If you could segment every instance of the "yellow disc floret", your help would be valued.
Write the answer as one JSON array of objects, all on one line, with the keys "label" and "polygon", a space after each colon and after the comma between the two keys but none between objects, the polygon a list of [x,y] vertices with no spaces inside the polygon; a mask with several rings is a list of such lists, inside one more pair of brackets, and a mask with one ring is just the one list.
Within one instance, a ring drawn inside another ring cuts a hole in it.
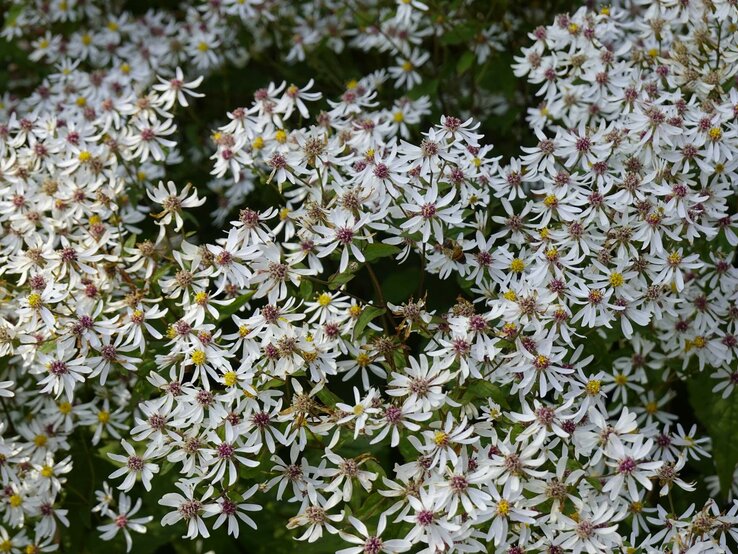
[{"label": "yellow disc floret", "polygon": [[590,379],[586,385],[586,390],[587,394],[591,396],[595,396],[599,394],[601,389],[601,381],[596,379]]},{"label": "yellow disc floret", "polygon": [[609,277],[609,282],[612,287],[616,288],[622,286],[624,283],[624,277],[621,273],[617,272],[612,272]]},{"label": "yellow disc floret", "polygon": [[513,272],[516,273],[521,273],[524,271],[525,267],[525,262],[522,260],[518,258],[514,258],[510,263],[509,269]]},{"label": "yellow disc floret", "polygon": [[229,371],[224,374],[223,379],[224,384],[229,387],[236,385],[237,381],[237,376],[236,372],[232,371]]},{"label": "yellow disc floret", "polygon": [[206,361],[207,358],[205,352],[201,350],[194,350],[191,355],[191,359],[194,364],[198,366],[203,365]]}]

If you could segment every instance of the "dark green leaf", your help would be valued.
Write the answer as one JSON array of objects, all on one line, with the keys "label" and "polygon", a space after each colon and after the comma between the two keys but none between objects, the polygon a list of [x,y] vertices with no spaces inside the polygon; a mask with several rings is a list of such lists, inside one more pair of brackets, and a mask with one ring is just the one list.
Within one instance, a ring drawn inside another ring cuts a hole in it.
[{"label": "dark green leaf", "polygon": [[380,258],[392,256],[398,253],[400,250],[397,246],[381,243],[372,243],[367,246],[363,253],[367,262],[370,262]]},{"label": "dark green leaf", "polygon": [[360,336],[370,321],[386,313],[386,309],[373,306],[365,306],[363,309],[354,327],[354,337]]},{"label": "dark green leaf", "polygon": [[707,374],[702,373],[687,382],[690,400],[697,417],[707,430],[712,440],[713,450],[713,457],[719,479],[721,492],[725,495],[730,489],[734,470],[738,461],[738,394],[733,394],[725,400],[711,391],[714,384]]},{"label": "dark green leaf", "polygon": [[231,303],[223,307],[219,311],[220,315],[217,321],[221,322],[225,320],[231,316],[239,311],[254,295],[255,291],[250,291],[244,294],[243,294],[238,297]]},{"label": "dark green leaf", "polygon": [[472,39],[476,34],[476,29],[474,25],[468,24],[462,24],[455,27],[443,35],[440,43],[448,45],[464,43]]},{"label": "dark green leaf", "polygon": [[460,57],[456,65],[456,70],[459,75],[463,74],[470,69],[476,59],[472,51],[467,51]]},{"label": "dark green leaf", "polygon": [[320,391],[317,392],[317,396],[326,406],[335,407],[336,403],[343,402],[341,398],[336,395],[324,386]]},{"label": "dark green leaf", "polygon": [[335,290],[339,288],[350,281],[355,277],[355,272],[350,269],[342,273],[335,274],[328,279],[330,289]]}]

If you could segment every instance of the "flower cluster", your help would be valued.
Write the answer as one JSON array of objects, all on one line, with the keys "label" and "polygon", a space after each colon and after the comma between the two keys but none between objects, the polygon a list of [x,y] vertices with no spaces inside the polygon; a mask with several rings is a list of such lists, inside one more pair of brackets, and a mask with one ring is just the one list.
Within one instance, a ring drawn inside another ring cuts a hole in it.
[{"label": "flower cluster", "polygon": [[[190,27],[165,25],[160,15],[147,14],[149,32],[124,17],[79,43],[49,35],[33,47],[61,64],[30,97],[12,104],[7,123],[0,124],[0,357],[0,401],[6,417],[0,431],[0,552],[52,552],[69,520],[66,505],[74,446],[103,445],[109,472],[94,507],[102,540],[145,532],[155,510],[164,510],[158,526],[178,525],[187,539],[206,538],[220,527],[233,538],[257,528],[258,514],[270,499],[286,506],[285,524],[299,541],[316,542],[335,534],[347,554],[390,552],[730,552],[738,538],[738,501],[703,500],[691,478],[712,461],[711,440],[679,417],[675,401],[686,383],[714,379],[714,398],[730,398],[738,381],[738,274],[733,260],[738,222],[734,199],[738,143],[738,94],[735,90],[738,9],[732,1],[659,2],[631,1],[594,12],[584,8],[535,30],[513,69],[540,89],[541,104],[527,115],[538,142],[506,162],[494,153],[474,119],[447,114],[421,134],[416,127],[433,110],[431,97],[419,95],[383,104],[378,89],[390,80],[400,91],[415,86],[430,54],[418,46],[429,28],[426,3],[402,0],[383,11],[379,26],[351,39],[362,48],[393,52],[399,65],[350,82],[338,98],[324,101],[314,84],[273,83],[255,92],[252,104],[232,110],[211,136],[210,173],[227,200],[213,215],[226,229],[214,242],[190,232],[206,199],[204,187],[168,180],[169,167],[181,162],[175,107],[186,108],[203,79],[187,80],[177,65],[186,61],[207,70],[219,64],[207,34],[230,50],[232,26],[217,34],[221,14],[249,19],[280,3],[228,2],[186,12]],[[307,19],[286,59],[303,60],[305,46],[327,35],[340,52],[341,32],[329,33],[339,19]],[[84,72],[66,60],[69,55],[98,66],[140,54],[139,32],[159,37],[145,47],[151,57],[120,70]],[[419,266],[401,298],[387,300],[391,273]],[[266,207],[250,203],[252,190],[275,199]],[[182,57],[169,55],[172,42],[210,45],[183,48]],[[32,11],[16,14],[17,28],[33,24]],[[443,287],[458,289],[458,296],[444,304]],[[731,480],[711,480],[715,497]],[[108,49],[108,32],[126,35]],[[474,56],[489,55],[480,38]]]}]

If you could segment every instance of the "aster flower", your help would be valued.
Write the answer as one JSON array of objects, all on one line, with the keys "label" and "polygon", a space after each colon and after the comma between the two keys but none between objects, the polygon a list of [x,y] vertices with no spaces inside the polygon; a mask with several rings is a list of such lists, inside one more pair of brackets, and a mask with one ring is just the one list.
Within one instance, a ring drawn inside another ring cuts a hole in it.
[{"label": "aster flower", "polygon": [[132,545],[132,538],[130,532],[145,533],[146,529],[145,525],[153,520],[153,516],[136,517],[132,518],[141,508],[142,502],[140,498],[132,505],[131,500],[127,495],[120,493],[117,505],[117,509],[108,513],[109,517],[114,521],[97,527],[101,539],[107,541],[111,540],[116,536],[119,531],[123,533],[126,543],[126,551],[130,552]]},{"label": "aster flower", "polygon": [[159,504],[175,509],[167,514],[161,520],[161,525],[171,525],[180,521],[185,521],[187,525],[187,533],[183,538],[193,539],[201,536],[205,538],[209,537],[209,531],[202,518],[205,512],[204,502],[212,495],[212,487],[201,496],[195,494],[195,488],[192,482],[181,480],[175,484],[181,493],[167,493],[160,499]]},{"label": "aster flower", "polygon": [[124,466],[110,474],[109,478],[114,479],[125,475],[125,478],[118,488],[122,491],[127,492],[132,488],[139,476],[144,486],[147,491],[151,490],[151,481],[154,474],[159,472],[159,465],[148,461],[155,452],[155,445],[150,445],[142,455],[138,455],[133,446],[123,439],[121,443],[128,456],[112,453],[107,455],[116,462],[124,464]]},{"label": "aster flower", "polygon": [[201,83],[204,77],[201,75],[194,80],[186,83],[181,68],[177,67],[173,78],[167,80],[157,77],[159,84],[153,85],[153,89],[162,93],[160,97],[163,108],[169,110],[174,106],[175,102],[184,107],[188,107],[187,95],[196,98],[205,96],[194,91]]}]

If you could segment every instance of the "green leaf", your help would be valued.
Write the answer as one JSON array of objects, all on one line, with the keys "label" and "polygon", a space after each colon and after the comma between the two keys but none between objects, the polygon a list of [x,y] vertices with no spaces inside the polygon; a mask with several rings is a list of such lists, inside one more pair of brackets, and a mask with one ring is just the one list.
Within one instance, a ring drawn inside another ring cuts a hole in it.
[{"label": "green leaf", "polygon": [[403,459],[407,461],[417,459],[418,453],[416,450],[407,438],[402,435],[398,446]]},{"label": "green leaf", "polygon": [[373,306],[365,306],[354,327],[353,334],[354,337],[360,336],[363,331],[369,323],[370,321],[382,315],[387,311],[385,309]]},{"label": "green leaf", "polygon": [[441,39],[441,43],[448,45],[464,43],[472,39],[476,34],[476,27],[468,23],[459,25],[458,25],[444,34]]},{"label": "green leaf", "polygon": [[303,299],[308,300],[312,298],[313,292],[313,283],[308,279],[300,279],[299,294]]},{"label": "green leaf", "polygon": [[392,256],[398,253],[400,250],[397,246],[381,243],[372,243],[367,246],[363,253],[367,262],[370,262],[380,258]]},{"label": "green leaf", "polygon": [[[377,493],[372,493],[364,501],[356,512],[359,519],[366,520],[373,516],[378,512],[381,511],[382,506],[387,503],[387,498]],[[374,467],[369,469],[374,471]]]},{"label": "green leaf", "polygon": [[456,70],[459,75],[464,73],[471,68],[475,60],[475,57],[472,51],[467,51],[460,57],[456,65]]},{"label": "green leaf", "polygon": [[24,10],[26,4],[22,2],[12,6],[5,14],[5,27],[7,28],[15,24],[18,17]]},{"label": "green leaf", "polygon": [[124,244],[125,249],[126,248],[130,248],[134,247],[136,243],[137,235],[133,234],[131,234],[127,239]]},{"label": "green leaf", "polygon": [[328,406],[333,407],[339,402],[343,402],[342,399],[325,387],[324,387],[316,393],[317,397],[322,401],[324,405]]},{"label": "green leaf", "polygon": [[227,305],[222,307],[219,312],[220,314],[217,322],[222,322],[240,310],[240,308],[246,304],[254,295],[255,291],[250,291],[244,294],[243,294],[238,297],[231,303]]},{"label": "green leaf", "polygon": [[330,277],[328,281],[328,285],[331,290],[335,290],[339,288],[350,281],[355,277],[355,272],[351,268],[341,273],[337,273]]},{"label": "green leaf", "polygon": [[486,380],[470,380],[467,390],[463,394],[460,401],[463,405],[478,400],[485,400],[490,398],[504,409],[509,409],[509,405],[507,399],[507,393],[500,387]]},{"label": "green leaf", "polygon": [[426,79],[421,83],[416,86],[408,92],[408,96],[413,100],[417,100],[423,96],[429,96],[434,97],[438,88],[439,84],[439,79]]},{"label": "green leaf", "polygon": [[707,430],[712,440],[713,450],[713,457],[719,478],[721,494],[726,495],[732,486],[733,473],[738,462],[738,394],[734,394],[724,399],[712,392],[713,383],[706,373],[694,377],[687,382],[690,400],[698,419]]}]

